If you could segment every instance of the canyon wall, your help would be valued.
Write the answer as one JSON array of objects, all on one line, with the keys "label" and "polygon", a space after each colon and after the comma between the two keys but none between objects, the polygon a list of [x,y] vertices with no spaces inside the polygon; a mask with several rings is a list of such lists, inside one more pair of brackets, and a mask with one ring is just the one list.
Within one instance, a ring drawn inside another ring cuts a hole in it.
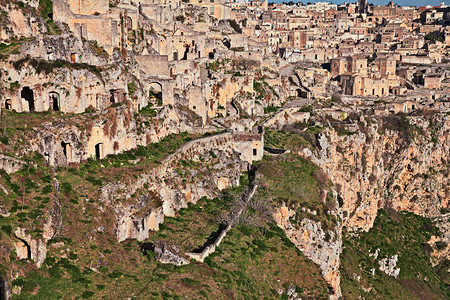
[{"label": "canyon wall", "polygon": [[394,130],[387,128],[389,119],[377,119],[377,122],[369,121],[353,134],[340,134],[332,128],[327,128],[316,136],[317,140],[317,150],[304,149],[302,154],[324,169],[334,184],[338,193],[338,197],[343,211],[343,225],[349,230],[361,229],[367,231],[372,227],[379,208],[391,208],[397,210],[406,210],[421,215],[430,217],[440,214],[440,208],[449,206],[449,170],[448,166],[450,157],[450,119],[448,115],[442,114],[436,114],[429,117],[413,117],[409,119],[410,127],[399,130]]}]

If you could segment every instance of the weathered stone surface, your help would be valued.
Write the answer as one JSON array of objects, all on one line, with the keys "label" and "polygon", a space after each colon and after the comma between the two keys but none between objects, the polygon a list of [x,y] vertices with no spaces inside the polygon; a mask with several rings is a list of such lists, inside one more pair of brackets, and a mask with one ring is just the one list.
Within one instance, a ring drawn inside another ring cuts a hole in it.
[{"label": "weathered stone surface", "polygon": [[273,214],[274,219],[278,226],[283,229],[286,235],[303,253],[320,267],[323,276],[333,289],[331,296],[330,294],[331,299],[336,299],[341,296],[339,266],[340,260],[340,255],[342,247],[342,228],[340,224],[328,232],[329,236],[327,239],[326,234],[322,228],[321,223],[305,218],[301,222],[300,226],[291,223],[290,218],[295,217],[296,212],[283,205],[275,210]]},{"label": "weathered stone surface", "polygon": [[[0,215],[4,217],[8,217],[10,214],[10,213],[4,206],[0,205]],[[6,192],[5,194],[7,194]]]},{"label": "weathered stone surface", "polygon": [[339,135],[335,130],[328,128],[322,133],[317,136],[318,150],[313,153],[310,149],[304,149],[303,154],[324,169],[332,180],[343,203],[342,207],[344,226],[351,230],[362,229],[366,231],[372,227],[378,209],[391,207],[397,210],[407,210],[420,215],[431,216],[439,215],[441,207],[449,207],[449,194],[445,192],[448,184],[448,176],[446,170],[450,155],[450,118],[444,115],[435,117],[435,138],[433,143],[429,121],[419,118],[409,120],[423,130],[424,134],[408,141],[397,131],[388,130],[382,134],[379,128],[382,124],[378,123],[367,124],[367,132],[360,131],[352,135]]},{"label": "weathered stone surface", "polygon": [[5,300],[10,300],[12,296],[12,291],[11,287],[8,282],[4,278],[0,277],[0,299]]},{"label": "weathered stone surface", "polygon": [[[142,241],[148,237],[148,231],[158,229],[158,225],[164,220],[164,216],[174,216],[176,211],[187,206],[189,202],[195,203],[202,197],[213,197],[219,193],[220,188],[227,186],[235,186],[239,184],[240,173],[246,163],[240,159],[240,148],[235,144],[232,133],[225,133],[188,142],[174,153],[165,158],[160,165],[149,173],[141,175],[136,181],[131,184],[116,183],[105,185],[102,189],[101,200],[113,206],[118,219],[116,233],[119,242],[132,237]],[[178,166],[178,161],[182,159],[200,162],[202,157],[202,169],[188,173],[185,178],[181,178],[175,170]],[[148,191],[146,196],[136,198],[131,204],[116,203],[114,199],[129,199],[139,189],[145,186]],[[208,168],[207,163],[212,158],[210,152],[215,151],[216,158],[220,163]],[[207,172],[207,176],[201,179],[197,177],[197,172]]]},{"label": "weathered stone surface", "polygon": [[[20,259],[30,258],[35,262],[37,267],[40,268],[46,257],[47,251],[46,245],[44,241],[40,239],[33,239],[26,229],[18,227],[14,233],[16,237],[20,241],[15,243],[17,253],[21,255]],[[25,253],[25,248],[26,250],[26,256]]]},{"label": "weathered stone surface", "polygon": [[166,264],[172,264],[178,266],[190,264],[189,263],[188,257],[181,252],[178,246],[174,245],[174,244],[167,241],[156,241],[153,245],[155,254],[155,258],[160,262]]},{"label": "weathered stone surface", "polygon": [[0,170],[4,170],[7,174],[10,174],[19,171],[26,164],[25,162],[18,159],[0,154]]},{"label": "weathered stone surface", "polygon": [[393,277],[397,278],[400,272],[400,268],[396,268],[396,266],[398,259],[398,255],[395,255],[390,258],[384,258],[379,261],[379,269],[388,275]]}]

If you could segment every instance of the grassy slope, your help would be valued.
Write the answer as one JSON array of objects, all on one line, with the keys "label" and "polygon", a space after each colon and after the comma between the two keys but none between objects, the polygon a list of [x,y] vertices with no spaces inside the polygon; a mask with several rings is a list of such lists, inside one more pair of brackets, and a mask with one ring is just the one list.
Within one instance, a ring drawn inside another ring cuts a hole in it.
[{"label": "grassy slope", "polygon": [[[438,231],[428,219],[406,212],[401,212],[392,216],[388,215],[384,210],[380,210],[373,227],[368,233],[363,232],[356,236],[344,235],[344,250],[341,258],[342,264],[341,268],[342,288],[344,297],[349,298],[365,297],[367,299],[377,298],[390,299],[444,299],[450,297],[448,272],[439,277],[431,265],[429,258],[424,250],[429,246],[425,245],[432,235],[439,235]],[[390,257],[398,253],[398,261],[397,266],[401,269],[397,280],[380,271],[378,261],[383,258]],[[370,250],[373,254],[376,249],[381,249],[377,260],[369,256]],[[361,276],[361,281],[357,281],[354,274]],[[371,270],[375,268],[375,276],[372,277]],[[366,289],[373,289],[369,292],[363,291],[362,286]]]},{"label": "grassy slope", "polygon": [[[297,155],[291,154],[285,154],[278,156],[265,156],[263,160],[259,165],[258,172],[261,176],[261,188],[259,193],[273,200],[275,204],[279,205],[283,202],[292,208],[296,209],[297,213],[297,219],[300,224],[303,217],[322,222],[323,230],[334,228],[337,221],[335,216],[327,213],[335,208],[336,205],[329,191],[327,196],[324,200],[324,190],[329,190],[329,181],[325,174],[315,165],[311,162]],[[317,211],[316,215],[305,212],[302,208],[307,208],[313,211]]]},{"label": "grassy slope", "polygon": [[[30,261],[18,261],[11,265],[3,265],[5,271],[11,267],[19,271],[20,277],[14,281],[14,285],[22,287],[22,294],[14,299],[48,299],[82,297],[117,299],[127,297],[164,299],[184,297],[195,298],[227,299],[231,297],[244,298],[277,298],[276,289],[297,285],[297,291],[304,297],[327,298],[327,285],[321,277],[319,268],[299,252],[284,236],[281,230],[272,224],[268,224],[261,228],[248,228],[242,226],[231,230],[216,253],[207,259],[206,264],[192,263],[188,266],[176,267],[157,263],[150,252],[145,255],[140,251],[140,242],[128,241],[120,244],[115,241],[111,224],[105,233],[95,232],[98,225],[94,219],[107,220],[114,220],[114,216],[109,212],[100,213],[92,207],[88,214],[95,213],[95,218],[87,217],[80,206],[64,199],[65,225],[62,237],[52,242],[45,263],[41,269],[36,269]],[[196,204],[184,209],[174,218],[167,218],[160,231],[152,233],[150,242],[162,239],[166,239],[177,242],[185,252],[202,247],[209,237],[213,237],[219,228],[217,217],[227,209],[230,199],[225,197],[221,199],[203,199]],[[97,272],[90,270],[90,265],[96,268]],[[83,205],[87,212],[90,207]],[[57,244],[63,240],[64,245]]]},{"label": "grassy slope", "polygon": [[[448,271],[448,260],[434,269],[431,265],[430,260],[425,251],[429,246],[425,244],[431,236],[440,234],[428,219],[409,213],[403,212],[393,217],[387,215],[385,211],[380,211],[373,228],[367,233],[361,232],[359,237],[344,233],[344,246],[341,271],[343,298],[352,299],[360,297],[390,299],[442,299],[450,297],[450,277]],[[319,197],[318,186],[325,186],[314,175],[318,168],[308,161],[294,155],[285,155],[276,157],[265,157],[259,171],[263,175],[262,180],[267,191],[276,200],[317,210],[319,212],[316,218],[320,221],[330,223],[332,221]],[[266,130],[266,144],[278,148],[297,150],[306,146],[311,147],[315,143],[306,134],[311,128],[306,131],[291,132]],[[387,275],[379,270],[378,260],[387,257],[391,257],[396,254],[400,255],[397,266],[402,270],[397,280]],[[376,262],[373,257],[369,257],[369,249],[372,253],[379,248],[380,250],[379,258]],[[375,267],[375,277],[371,277],[371,271]],[[298,210],[303,217],[312,217]],[[371,292],[365,292],[363,288],[368,289],[372,288]],[[356,280],[355,276],[361,276],[360,282]]]},{"label": "grassy slope", "polygon": [[[59,168],[57,173],[45,165],[42,156],[36,153],[24,159],[31,164],[23,170],[12,175],[1,174],[0,183],[7,188],[9,195],[5,195],[0,189],[1,203],[11,211],[11,217],[0,217],[0,241],[9,251],[0,251],[0,276],[4,277],[11,272],[18,275],[12,286],[22,288],[22,295],[15,295],[15,299],[98,298],[118,299],[126,297],[149,298],[177,298],[181,296],[204,298],[277,298],[276,289],[296,286],[301,297],[326,298],[328,286],[321,276],[319,268],[296,249],[276,226],[268,223],[261,228],[239,227],[231,230],[216,253],[208,259],[206,264],[193,263],[179,268],[160,264],[150,255],[143,255],[140,242],[132,241],[117,243],[114,233],[114,228],[116,217],[111,209],[97,201],[99,194],[98,189],[103,183],[123,178],[123,174],[136,174],[149,169],[182,144],[195,137],[187,134],[171,135],[160,142],[115,156],[108,157],[100,162],[94,160],[67,168]],[[186,252],[203,247],[206,241],[214,237],[220,227],[216,217],[228,209],[229,198],[211,200],[203,199],[196,205],[182,211],[174,218],[167,218],[160,231],[151,234],[150,242],[161,239],[166,239],[177,242]],[[14,249],[14,229],[18,226],[29,229],[33,237],[41,239],[45,211],[51,207],[54,197],[53,178],[58,178],[62,190],[57,194],[61,199],[63,218],[63,226],[57,238],[49,242],[47,258],[42,267],[38,270],[32,261],[26,260],[18,261]],[[14,116],[25,118],[24,122],[10,123],[2,133],[3,138],[9,137],[7,148],[20,143],[28,129],[23,124],[29,124],[29,128],[39,124],[41,113],[28,115],[18,114]],[[128,162],[137,158],[142,159],[136,166]],[[180,167],[188,168],[193,166],[182,161]],[[98,227],[105,227],[106,232],[99,232]],[[44,112],[43,117],[50,115]]]}]

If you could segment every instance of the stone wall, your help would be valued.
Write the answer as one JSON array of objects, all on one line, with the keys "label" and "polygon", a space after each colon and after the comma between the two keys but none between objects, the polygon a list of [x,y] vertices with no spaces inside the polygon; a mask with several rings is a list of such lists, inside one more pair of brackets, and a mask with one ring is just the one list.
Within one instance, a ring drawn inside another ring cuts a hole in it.
[{"label": "stone wall", "polygon": [[[214,253],[216,249],[220,244],[225,237],[228,232],[231,228],[233,223],[229,223],[226,227],[219,235],[215,241],[211,244],[206,247],[205,248],[202,252],[198,253],[186,253],[186,255],[195,260],[203,263],[205,258]],[[254,185],[252,189],[245,199],[244,202],[246,202],[250,201],[254,194],[257,188],[257,185]],[[233,218],[234,220],[238,219],[243,211],[243,210],[247,207],[243,206],[242,207]]]},{"label": "stone wall", "polygon": [[[219,191],[231,186],[238,185],[241,171],[246,169],[247,161],[243,161],[239,152],[242,148],[235,142],[232,133],[226,133],[191,141],[182,146],[174,153],[165,158],[158,167],[147,174],[143,174],[131,184],[117,183],[105,185],[102,189],[101,200],[109,204],[115,203],[115,199],[130,199],[131,203],[127,204],[119,203],[113,204],[118,219],[116,232],[118,240],[122,241],[129,238],[135,238],[142,240],[148,237],[148,231],[157,229],[159,224],[163,221],[164,215],[172,216],[181,208],[186,207],[189,202],[195,203],[202,197],[214,197]],[[193,173],[188,170],[182,179],[179,174],[174,171],[178,166],[179,160],[201,162],[201,167]],[[134,194],[145,187],[145,192],[144,196],[133,199]],[[198,173],[202,173],[205,177],[199,178]],[[254,138],[260,140],[261,134]],[[218,163],[210,164],[217,159]]]},{"label": "stone wall", "polygon": [[139,65],[140,70],[144,71],[146,74],[154,76],[169,76],[168,58],[167,55],[136,55],[135,58]]},{"label": "stone wall", "polygon": [[[131,204],[115,204],[114,209],[118,218],[116,234],[119,241],[131,238],[138,238],[142,240],[148,237],[148,231],[156,229],[163,220],[163,215],[172,216],[182,207],[186,207],[189,202],[195,203],[202,197],[213,197],[219,192],[219,185],[223,189],[223,183],[234,186],[239,184],[239,178],[241,170],[241,163],[233,147],[232,136],[229,132],[228,133],[200,139],[189,142],[164,159],[158,167],[147,174],[143,174],[131,184],[116,183],[103,186],[101,200],[111,204],[117,199],[122,198],[128,199],[140,189],[146,186],[147,195],[153,194],[152,198],[147,196],[132,200]],[[200,180],[197,176],[189,175],[184,180],[174,171],[177,167],[179,159],[197,161],[202,157],[202,172],[212,158],[211,153],[216,153],[215,155],[220,158],[221,163],[215,166],[207,172],[207,176]]]}]

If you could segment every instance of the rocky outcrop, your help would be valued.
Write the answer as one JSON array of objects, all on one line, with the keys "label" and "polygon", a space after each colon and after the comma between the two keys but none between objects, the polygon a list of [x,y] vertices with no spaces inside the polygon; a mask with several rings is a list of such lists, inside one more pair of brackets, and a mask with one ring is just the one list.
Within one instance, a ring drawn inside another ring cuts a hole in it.
[{"label": "rocky outcrop", "polygon": [[[8,2],[8,5],[2,7],[2,11],[4,11],[6,15],[6,19],[4,16],[1,21],[0,32],[0,38],[2,41],[9,40],[19,37],[29,37],[36,36],[47,31],[45,24],[43,20],[39,15],[36,10],[29,10],[26,12],[18,6],[13,2]],[[34,1],[28,1],[32,7]]]},{"label": "rocky outcrop", "polygon": [[[240,173],[247,163],[240,160],[239,155],[235,148],[232,134],[227,133],[191,141],[185,144],[174,153],[165,158],[158,167],[145,174],[141,175],[136,181],[127,184],[118,182],[106,185],[102,189],[101,200],[113,206],[117,217],[116,234],[119,242],[132,237],[142,241],[148,237],[148,231],[158,229],[158,225],[164,220],[164,216],[174,216],[175,212],[182,208],[186,207],[189,202],[195,203],[202,197],[213,197],[218,194],[220,190],[229,186],[235,186],[239,184]],[[195,168],[187,169],[180,175],[179,164],[181,160],[190,161],[199,166]],[[133,199],[133,196],[141,190],[145,195]],[[115,199],[130,199],[125,203],[116,202]]]},{"label": "rocky outcrop", "polygon": [[338,299],[341,295],[339,268],[340,260],[340,256],[342,245],[342,231],[341,224],[326,233],[322,228],[321,223],[306,218],[302,219],[300,224],[295,224],[290,221],[296,218],[296,211],[284,205],[275,210],[273,216],[278,226],[283,229],[286,235],[295,245],[299,249],[309,258],[314,262],[319,265],[323,276],[333,289],[331,296],[330,294],[331,299]]},{"label": "rocky outcrop", "polygon": [[10,300],[12,296],[12,291],[11,287],[8,282],[8,281],[1,277],[0,278],[0,299],[5,300]]},{"label": "rocky outcrop", "polygon": [[[45,215],[43,226],[43,238],[45,242],[46,242],[54,238],[59,232],[62,226],[62,213],[59,195],[55,193],[52,200],[50,207],[47,211]],[[59,194],[59,183],[57,180],[54,184],[55,189]]]},{"label": "rocky outcrop", "polygon": [[45,242],[41,239],[34,239],[26,229],[18,227],[14,232],[15,236],[18,240],[15,243],[16,252],[19,259],[31,259],[35,262],[37,267],[40,268],[46,257],[47,251]]},{"label": "rocky outcrop", "polygon": [[20,170],[27,163],[23,161],[12,157],[11,157],[0,154],[0,170],[3,170],[8,174],[14,173]]},{"label": "rocky outcrop", "polygon": [[291,101],[287,103],[284,107],[277,112],[271,117],[264,121],[263,126],[278,130],[281,130],[284,126],[297,123],[297,122],[304,123],[308,122],[310,118],[310,112],[302,112],[301,109],[303,106],[308,105],[311,101],[304,99],[306,100],[301,100]]},{"label": "rocky outcrop", "polygon": [[383,272],[390,276],[397,278],[400,272],[400,268],[396,268],[397,263],[398,259],[398,255],[395,255],[390,258],[384,258],[379,261],[379,270]]},{"label": "rocky outcrop", "polygon": [[434,267],[440,263],[445,262],[450,256],[450,213],[448,213],[443,215],[432,218],[433,222],[439,229],[442,233],[442,237],[436,236],[432,236],[428,244],[433,247],[433,251],[431,254],[431,261]]},{"label": "rocky outcrop", "polygon": [[173,105],[175,106],[165,106],[159,111],[155,117],[150,118],[146,118],[139,116],[137,120],[137,143],[141,145],[146,145],[150,143],[154,143],[171,134],[186,132],[197,134],[203,134],[207,132],[211,132],[217,130],[215,127],[206,128],[202,128],[201,120],[199,116],[185,107],[183,106]]},{"label": "rocky outcrop", "polygon": [[155,253],[155,259],[161,263],[170,264],[168,263],[178,266],[190,264],[189,263],[188,257],[181,252],[179,247],[167,241],[156,241],[153,245],[153,250]]}]

